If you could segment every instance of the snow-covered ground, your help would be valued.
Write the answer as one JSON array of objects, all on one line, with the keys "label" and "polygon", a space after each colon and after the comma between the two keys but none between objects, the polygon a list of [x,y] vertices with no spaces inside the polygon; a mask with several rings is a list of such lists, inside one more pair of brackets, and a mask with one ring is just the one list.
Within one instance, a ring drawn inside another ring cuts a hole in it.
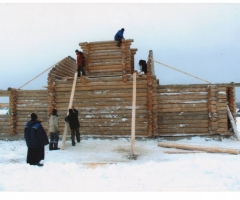
[{"label": "snow-covered ground", "polygon": [[[47,145],[45,148],[45,160],[42,161],[44,167],[31,166],[26,163],[26,155],[27,149],[25,141],[0,141],[0,191],[9,192],[16,192],[20,191],[29,192],[34,192],[38,191],[45,192],[63,192],[67,191],[78,192],[149,192],[163,191],[168,192],[207,191],[211,192],[230,191],[240,191],[240,155],[236,155],[200,152],[196,153],[170,154],[165,152],[174,151],[185,151],[181,150],[159,147],[158,143],[166,140],[154,139],[156,140],[146,139],[136,140],[135,145],[136,160],[130,157],[130,143],[129,139],[91,139],[84,139],[74,147],[71,144],[70,140],[66,141],[66,150],[49,151]],[[240,149],[240,142],[233,138],[218,140],[195,137],[191,139],[184,139],[170,142],[229,148]],[[240,129],[240,118],[237,119],[238,129]]]}]

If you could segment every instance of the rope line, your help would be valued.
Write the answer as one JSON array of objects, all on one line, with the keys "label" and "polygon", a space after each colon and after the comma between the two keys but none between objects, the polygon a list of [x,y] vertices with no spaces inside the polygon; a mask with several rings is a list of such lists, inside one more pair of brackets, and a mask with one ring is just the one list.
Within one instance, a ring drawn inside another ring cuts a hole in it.
[{"label": "rope line", "polygon": [[155,59],[150,58],[152,61],[162,65],[170,68],[185,74],[193,77],[197,79],[201,80],[210,84],[212,83],[210,82],[205,80],[192,75],[182,71],[175,68],[162,63],[154,60]]},{"label": "rope line", "polygon": [[16,90],[20,90],[21,88],[29,83],[41,75],[55,66],[59,63],[63,61],[65,59],[67,58],[65,58],[63,59],[50,67],[35,77],[23,85]]}]

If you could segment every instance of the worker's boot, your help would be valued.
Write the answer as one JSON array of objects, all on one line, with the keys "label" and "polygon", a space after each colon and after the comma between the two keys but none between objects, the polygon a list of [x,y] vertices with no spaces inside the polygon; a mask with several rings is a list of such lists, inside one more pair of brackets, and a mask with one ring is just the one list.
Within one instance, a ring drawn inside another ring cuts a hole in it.
[{"label": "worker's boot", "polygon": [[58,148],[58,143],[54,143],[53,148],[53,150],[59,150],[61,148]]},{"label": "worker's boot", "polygon": [[49,150],[53,150],[53,143],[50,142],[49,145]]},{"label": "worker's boot", "polygon": [[72,146],[76,146],[74,145],[76,144],[74,140],[72,140]]}]

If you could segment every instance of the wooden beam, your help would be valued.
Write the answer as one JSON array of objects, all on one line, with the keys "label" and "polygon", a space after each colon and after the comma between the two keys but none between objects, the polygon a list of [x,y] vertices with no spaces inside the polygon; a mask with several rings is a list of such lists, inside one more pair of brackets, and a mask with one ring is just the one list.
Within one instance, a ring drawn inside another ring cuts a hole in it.
[{"label": "wooden beam", "polygon": [[237,126],[231,113],[228,105],[227,104],[227,109],[229,118],[231,122],[235,135],[238,141],[239,139],[240,141],[240,133],[238,131]]},{"label": "wooden beam", "polygon": [[[70,99],[68,108],[67,113],[68,116],[68,110],[72,107],[72,103],[74,95],[76,83],[77,77],[77,71],[75,74],[73,83],[72,88]],[[65,149],[65,145],[67,133],[68,126],[68,122],[65,122],[64,132],[63,134],[62,141],[61,150],[64,150]]]},{"label": "wooden beam", "polygon": [[212,153],[224,153],[233,154],[237,155],[240,154],[240,150],[238,149],[223,148],[219,147],[213,147],[193,145],[185,144],[169,143],[164,142],[160,142],[159,144],[158,142],[158,146],[169,148],[173,148],[189,150],[193,150],[204,151]]}]

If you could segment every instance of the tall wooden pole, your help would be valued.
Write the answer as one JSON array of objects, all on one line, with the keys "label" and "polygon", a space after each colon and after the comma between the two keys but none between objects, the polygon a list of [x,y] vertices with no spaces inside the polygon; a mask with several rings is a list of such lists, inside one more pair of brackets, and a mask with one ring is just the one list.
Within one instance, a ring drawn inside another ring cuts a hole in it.
[{"label": "tall wooden pole", "polygon": [[131,156],[134,156],[135,142],[135,120],[136,104],[136,72],[134,72],[133,75],[133,91],[132,106],[132,117],[131,132]]},{"label": "tall wooden pole", "polygon": [[[72,104],[75,91],[76,82],[77,78],[77,71],[74,76],[74,80],[73,82],[72,89],[70,97],[69,105],[68,107],[67,114],[68,116],[68,111],[71,107],[72,109]],[[62,139],[61,150],[64,150],[65,149],[65,145],[67,133],[68,126],[68,122],[65,122],[64,132],[63,135]]]}]

